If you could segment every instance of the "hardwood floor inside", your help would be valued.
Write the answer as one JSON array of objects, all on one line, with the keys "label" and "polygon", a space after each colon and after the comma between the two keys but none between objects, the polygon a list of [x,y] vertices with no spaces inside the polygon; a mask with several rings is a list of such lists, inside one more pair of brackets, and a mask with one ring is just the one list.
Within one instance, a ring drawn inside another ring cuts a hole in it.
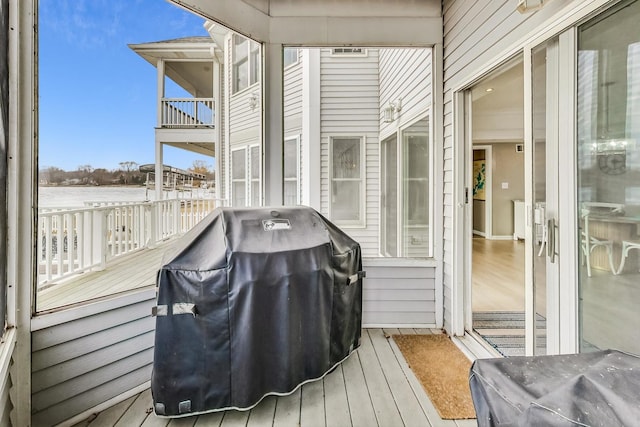
[{"label": "hardwood floor inside", "polygon": [[[606,262],[600,267],[592,267],[592,276],[587,276],[586,265],[578,265],[579,295],[579,317],[580,351],[587,351],[612,348],[635,354],[640,354],[640,313],[637,307],[640,300],[640,272],[634,269],[627,269],[619,275],[613,275]],[[524,284],[525,242],[521,240],[490,240],[474,236],[472,259],[472,313],[487,312],[524,312]],[[541,322],[546,319],[546,285],[544,263],[544,257],[534,259],[536,277],[535,282],[539,285],[536,289],[537,319]],[[513,328],[491,331],[502,337],[503,342],[513,342],[513,336],[523,337],[524,329]],[[537,329],[540,333],[539,337],[544,341],[547,327],[540,322]],[[630,254],[630,261],[635,265],[640,264],[640,254]],[[619,262],[619,254],[615,254],[615,262]],[[604,255],[594,252],[595,256]],[[483,313],[483,320],[488,316]]]},{"label": "hardwood floor inside", "polygon": [[524,279],[525,243],[521,240],[491,240],[480,237],[473,237],[472,242],[472,311],[524,311]]}]

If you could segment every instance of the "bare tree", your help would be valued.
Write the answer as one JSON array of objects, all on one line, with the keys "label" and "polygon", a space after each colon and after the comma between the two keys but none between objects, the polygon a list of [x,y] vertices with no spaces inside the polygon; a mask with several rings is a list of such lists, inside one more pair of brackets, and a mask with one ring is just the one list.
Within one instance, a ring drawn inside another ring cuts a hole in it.
[{"label": "bare tree", "polygon": [[138,165],[138,163],[134,161],[125,161],[119,163],[120,169],[123,173],[123,179],[125,186],[130,180],[130,179],[132,171],[136,170]]}]

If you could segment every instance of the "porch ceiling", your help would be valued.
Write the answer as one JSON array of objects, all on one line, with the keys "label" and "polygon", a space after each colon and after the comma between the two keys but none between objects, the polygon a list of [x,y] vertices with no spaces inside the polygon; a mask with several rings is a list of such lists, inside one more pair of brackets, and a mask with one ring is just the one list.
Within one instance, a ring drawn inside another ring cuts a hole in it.
[{"label": "porch ceiling", "polygon": [[188,142],[166,142],[165,145],[169,145],[180,149],[189,151],[203,155],[215,157],[214,144],[210,143]]},{"label": "porch ceiling", "polygon": [[210,37],[188,37],[180,39],[138,44],[129,44],[130,48],[148,62],[156,68],[159,59],[165,60],[165,74],[195,97],[213,97],[213,61],[219,50]]},{"label": "porch ceiling", "polygon": [[395,46],[431,45],[442,42],[442,6],[440,0],[215,0],[169,0],[177,5],[261,42],[276,43],[288,45],[328,46],[345,45]]}]

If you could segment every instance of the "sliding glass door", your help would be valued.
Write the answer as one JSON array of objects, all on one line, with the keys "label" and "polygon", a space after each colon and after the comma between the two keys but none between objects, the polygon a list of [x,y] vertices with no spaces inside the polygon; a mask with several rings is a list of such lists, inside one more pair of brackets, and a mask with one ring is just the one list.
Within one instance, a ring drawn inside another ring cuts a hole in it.
[{"label": "sliding glass door", "polygon": [[579,276],[579,315],[580,325],[579,348],[582,353],[611,347],[640,355],[640,312],[637,308],[640,297],[640,141],[640,32],[637,27],[640,20],[640,0],[625,3],[578,27],[577,38],[577,184],[578,240],[575,244],[580,247]]}]

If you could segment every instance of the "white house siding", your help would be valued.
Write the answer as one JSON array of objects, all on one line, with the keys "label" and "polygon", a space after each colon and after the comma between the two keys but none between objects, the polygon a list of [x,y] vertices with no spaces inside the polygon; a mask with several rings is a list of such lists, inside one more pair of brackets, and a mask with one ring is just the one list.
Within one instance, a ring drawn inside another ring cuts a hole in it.
[{"label": "white house siding", "polygon": [[[4,376],[0,380],[0,426],[11,426],[10,417],[10,413],[13,407],[11,402],[9,393],[12,386],[11,376],[9,374],[9,370],[7,370]],[[15,363],[13,360],[11,364]]]},{"label": "white house siding", "polygon": [[[406,49],[380,49],[380,123],[381,137],[385,138],[408,121],[412,121],[418,116],[423,117],[429,110],[432,101],[431,76],[431,48],[422,48],[416,49],[408,48]],[[392,102],[396,102],[398,98],[402,98],[402,110],[395,121],[388,123],[384,123],[382,111]]]},{"label": "white house siding", "polygon": [[[303,78],[302,61],[304,61],[304,50],[299,49],[299,61],[284,70],[283,98],[284,102],[284,138],[298,137],[300,150],[298,161],[300,166],[299,173],[299,189],[304,188],[303,175],[303,170],[304,166],[302,162],[304,145],[302,139],[303,89]],[[301,194],[297,195],[301,200]]]},{"label": "white house siding", "polygon": [[453,156],[453,89],[465,84],[481,70],[512,53],[508,50],[547,21],[561,9],[570,4],[579,4],[581,0],[556,0],[546,3],[542,10],[521,15],[516,9],[516,2],[509,0],[490,0],[479,2],[470,2],[466,0],[444,0],[443,5],[444,37],[443,47],[444,63],[444,130],[443,163],[444,179],[444,252],[443,256],[444,308],[444,328],[451,332],[452,308],[451,294],[452,290],[452,266],[455,245],[453,241],[454,213],[454,177],[457,172],[454,168],[456,161]]},{"label": "white house siding", "polygon": [[364,256],[374,257],[379,255],[378,244],[379,210],[379,110],[378,49],[368,49],[367,56],[331,56],[331,49],[322,49],[320,63],[320,94],[321,98],[320,115],[321,139],[321,211],[328,215],[329,207],[329,137],[340,136],[364,137],[365,141],[365,178],[366,182],[365,197],[365,216],[366,226],[358,228],[343,228],[347,233],[360,243]]},{"label": "white house siding", "polygon": [[366,273],[363,291],[363,324],[370,327],[396,325],[434,326],[436,322],[435,315],[435,268],[420,266],[395,265],[384,261],[365,258],[362,263]]},{"label": "white house siding", "polygon": [[[100,404],[137,388],[147,386],[151,375],[153,355],[155,320],[151,316],[151,309],[155,304],[155,288],[62,312],[42,316],[33,321],[32,329],[32,426],[51,426],[80,414]],[[71,319],[67,315],[80,312]]]}]

